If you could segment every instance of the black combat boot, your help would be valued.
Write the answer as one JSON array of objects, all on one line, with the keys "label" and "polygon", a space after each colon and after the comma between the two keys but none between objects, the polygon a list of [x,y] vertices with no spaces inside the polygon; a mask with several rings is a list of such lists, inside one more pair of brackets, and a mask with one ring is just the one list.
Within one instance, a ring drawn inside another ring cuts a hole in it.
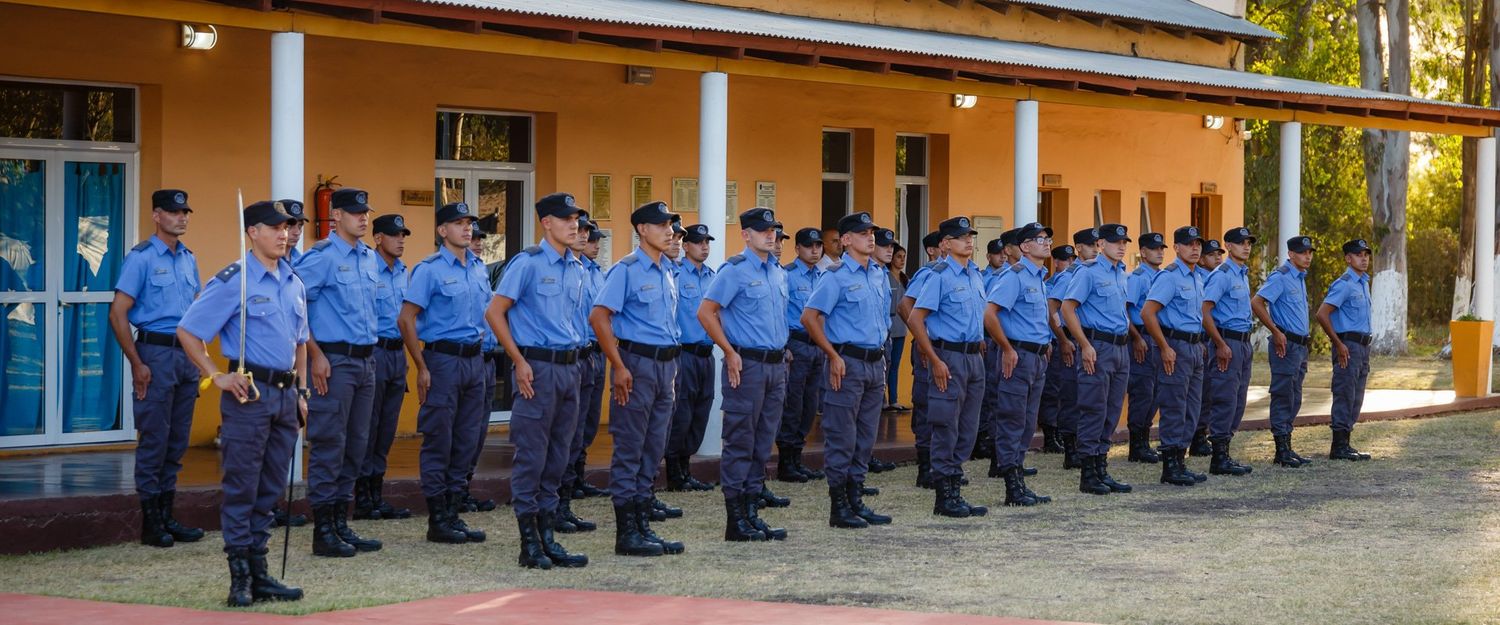
[{"label": "black combat boot", "polygon": [[352,546],[359,552],[372,552],[379,551],[383,546],[382,542],[376,539],[370,539],[361,537],[348,526],[346,518],[348,507],[347,501],[339,501],[334,506],[334,520],[336,531],[340,539]]},{"label": "black combat boot", "polygon": [[345,542],[339,535],[334,521],[335,507],[332,503],[313,506],[314,524],[314,532],[312,544],[312,552],[314,556],[331,557],[353,557],[357,552],[356,547]]},{"label": "black combat boot", "polygon": [[552,528],[556,522],[555,518],[556,512],[532,515],[531,527],[534,531],[539,533],[539,539],[547,558],[556,566],[563,568],[581,568],[587,566],[589,559],[586,554],[571,554],[555,540],[555,536]]},{"label": "black combat boot", "polygon": [[828,526],[838,528],[865,528],[870,525],[851,508],[848,492],[847,484],[829,485],[830,513]]},{"label": "black combat boot", "polygon": [[632,501],[622,505],[614,506],[616,526],[615,554],[625,556],[658,556],[663,555],[662,545],[647,540],[641,535],[637,521],[636,502]]},{"label": "black combat boot", "polygon": [[731,542],[747,542],[767,540],[767,536],[756,528],[750,521],[745,508],[748,506],[754,509],[754,505],[748,497],[738,495],[730,496],[726,495],[725,501],[726,521],[724,540]]},{"label": "black combat boot", "polygon": [[1184,468],[1184,458],[1187,450],[1177,449],[1163,449],[1161,454],[1162,464],[1162,473],[1160,479],[1160,483],[1182,486],[1192,486],[1198,483]]},{"label": "black combat boot", "polygon": [[1279,466],[1290,468],[1299,468],[1305,463],[1291,451],[1290,435],[1274,435],[1275,451],[1273,463]]},{"label": "black combat boot", "polygon": [[551,569],[554,563],[548,556],[543,545],[541,535],[538,529],[539,520],[537,514],[522,514],[517,516],[517,523],[520,542],[520,548],[518,556],[518,565],[525,568],[535,568],[545,570]]},{"label": "black combat boot", "polygon": [[1186,460],[1187,450],[1183,450],[1182,459],[1181,457],[1183,473],[1192,478],[1195,482],[1200,483],[1206,482],[1209,479],[1207,474],[1193,471],[1187,463]]},{"label": "black combat boot", "polygon": [[1079,489],[1081,493],[1100,495],[1108,495],[1113,491],[1100,480],[1099,471],[1092,457],[1085,457],[1081,459]]},{"label": "black combat boot", "polygon": [[758,516],[758,508],[754,503],[758,496],[754,494],[747,494],[741,497],[743,504],[740,508],[744,513],[753,527],[771,540],[785,540],[788,532],[783,528],[772,528]]},{"label": "black combat boot", "polygon": [[472,496],[470,488],[473,483],[473,474],[469,473],[466,479],[461,501],[462,507],[458,512],[487,512],[495,510],[497,506],[496,502],[491,499],[478,499]]},{"label": "black combat boot", "polygon": [[1084,466],[1078,454],[1077,438],[1077,434],[1068,434],[1063,436],[1063,450],[1064,458],[1063,469],[1078,469]]},{"label": "black combat boot", "polygon": [[1352,432],[1346,431],[1333,430],[1329,455],[1329,459],[1336,460],[1363,461],[1372,458],[1369,454],[1360,452],[1351,446],[1350,441]]},{"label": "black combat boot", "polygon": [[826,477],[825,473],[821,470],[809,467],[803,461],[803,450],[800,446],[794,449],[794,454],[796,461],[796,470],[806,476],[809,481],[822,480]]},{"label": "black combat boot", "polygon": [[379,511],[380,519],[390,520],[411,518],[412,514],[411,510],[404,508],[397,508],[383,499],[383,481],[384,473],[377,473],[367,477],[367,485],[374,508]]},{"label": "black combat boot", "polygon": [[1049,496],[1039,495],[1029,488],[1025,481],[1026,474],[1021,470],[1019,480],[1019,485],[1023,493],[1033,499],[1039,504],[1050,503],[1053,499]]},{"label": "black combat boot", "polygon": [[1003,468],[1001,472],[1005,482],[1005,506],[1032,506],[1040,503],[1025,491],[1023,477],[1019,467],[1008,466]]},{"label": "black combat boot", "polygon": [[987,476],[991,478],[1003,478],[1005,473],[1005,468],[1000,466],[999,454],[991,454]]},{"label": "black combat boot", "polygon": [[1131,462],[1154,464],[1162,461],[1162,457],[1157,452],[1151,448],[1149,428],[1130,428],[1129,439],[1129,454],[1127,460]]},{"label": "black combat boot", "polygon": [[891,471],[896,469],[896,465],[893,463],[887,462],[877,457],[872,456],[870,459],[868,464],[870,473],[881,473]]},{"label": "black combat boot", "polygon": [[1064,449],[1056,426],[1046,425],[1040,425],[1043,435],[1043,445],[1040,453],[1049,454],[1063,453]]},{"label": "black combat boot", "polygon": [[681,518],[683,515],[683,511],[680,507],[670,506],[653,495],[650,500],[650,506],[652,510],[651,516],[653,521],[662,521],[669,519]]},{"label": "black combat boot", "polygon": [[480,543],[485,542],[487,536],[483,530],[469,528],[459,515],[459,508],[466,493],[458,492],[449,492],[448,497],[448,509],[449,513],[448,522],[449,527],[465,534],[468,543]]},{"label": "black combat boot", "polygon": [[559,489],[559,502],[556,514],[550,516],[555,520],[551,528],[560,533],[576,533],[596,531],[597,527],[595,523],[584,519],[578,516],[571,510],[570,489],[565,487]]},{"label": "black combat boot", "polygon": [[714,491],[715,485],[698,480],[692,473],[691,459],[691,455],[679,457],[679,462],[685,482],[689,489],[693,491]]},{"label": "black combat boot", "polygon": [[267,555],[268,550],[263,548],[250,551],[249,558],[249,563],[251,578],[251,593],[253,601],[296,601],[302,599],[304,594],[301,588],[286,586],[268,573]]},{"label": "black combat boot", "polygon": [[230,576],[230,587],[226,604],[230,607],[247,607],[253,604],[252,581],[249,558],[249,548],[240,547],[236,548],[226,548],[227,559]]},{"label": "black combat boot", "polygon": [[1212,453],[1212,447],[1208,435],[1207,426],[1200,424],[1196,430],[1189,448],[1189,455],[1192,457],[1211,457]]},{"label": "black combat boot", "polygon": [[668,492],[680,492],[689,490],[685,477],[682,472],[682,468],[675,455],[665,456],[664,463],[665,474],[667,485]]},{"label": "black combat boot", "polygon": [[931,489],[935,487],[932,481],[931,471],[930,450],[918,447],[917,450],[917,471],[916,486],[920,488],[924,488]]},{"label": "black combat boot", "polygon": [[1251,472],[1251,468],[1236,463],[1230,456],[1229,451],[1230,437],[1212,437],[1210,441],[1212,452],[1209,474],[1239,476],[1247,475]]},{"label": "black combat boot", "polygon": [[643,498],[636,500],[636,520],[639,533],[645,540],[661,546],[663,553],[670,555],[681,554],[686,550],[682,542],[668,541],[657,535],[651,528],[653,498]]},{"label": "black combat boot", "polygon": [[573,486],[574,490],[574,495],[573,499],[579,499],[608,496],[607,492],[588,483],[585,478],[586,464],[586,459],[580,458],[574,465],[576,480]]},{"label": "black combat boot", "polygon": [[976,435],[975,443],[970,455],[970,459],[987,459],[994,456],[995,446],[994,439],[987,428]]},{"label": "black combat boot", "polygon": [[203,529],[183,526],[173,517],[173,511],[175,496],[175,490],[168,490],[159,494],[158,499],[161,515],[162,526],[173,538],[175,543],[188,543],[200,541],[205,535]]},{"label": "black combat boot", "polygon": [[1128,493],[1134,489],[1130,484],[1117,481],[1108,473],[1108,459],[1107,454],[1100,454],[1092,458],[1096,478],[1103,484],[1113,493]]},{"label": "black combat boot", "polygon": [[958,487],[957,478],[949,476],[940,476],[933,479],[935,487],[933,514],[953,518],[966,518],[970,516],[970,510],[956,494]]},{"label": "black combat boot", "polygon": [[141,529],[141,544],[156,547],[172,547],[175,541],[171,533],[167,531],[163,525],[159,495],[141,496],[140,501],[142,514]]},{"label": "black combat boot", "polygon": [[380,514],[371,496],[368,477],[357,477],[354,483],[354,504],[353,517],[357,520],[380,520]]},{"label": "black combat boot", "polygon": [[777,508],[782,508],[789,507],[791,503],[789,498],[780,497],[770,490],[768,486],[763,484],[762,488],[758,494],[758,505],[762,507]]},{"label": "black combat boot", "polygon": [[871,525],[881,525],[890,524],[892,520],[891,516],[882,515],[877,513],[863,503],[864,486],[862,482],[850,481],[846,483],[850,508],[861,518]]},{"label": "black combat boot", "polygon": [[468,542],[467,535],[451,527],[449,519],[450,515],[446,496],[440,495],[435,497],[427,497],[426,502],[428,510],[428,527],[426,537],[427,541],[448,544],[462,544]]}]

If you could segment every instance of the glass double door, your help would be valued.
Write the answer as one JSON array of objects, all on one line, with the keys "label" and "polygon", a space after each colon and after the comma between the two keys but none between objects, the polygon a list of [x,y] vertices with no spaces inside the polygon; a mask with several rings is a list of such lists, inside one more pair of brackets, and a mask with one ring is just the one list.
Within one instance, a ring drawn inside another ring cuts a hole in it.
[{"label": "glass double door", "polygon": [[129,373],[109,328],[108,313],[122,260],[135,238],[134,199],[137,195],[134,154],[17,149],[0,149],[0,368],[0,447],[85,443],[132,439],[134,434],[125,380]]}]

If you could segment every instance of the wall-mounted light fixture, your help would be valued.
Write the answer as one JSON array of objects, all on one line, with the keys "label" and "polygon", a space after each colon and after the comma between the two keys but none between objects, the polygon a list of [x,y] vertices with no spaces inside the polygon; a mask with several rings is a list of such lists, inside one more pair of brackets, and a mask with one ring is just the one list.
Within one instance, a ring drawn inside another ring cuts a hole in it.
[{"label": "wall-mounted light fixture", "polygon": [[1218,130],[1224,126],[1225,118],[1221,116],[1209,115],[1204,115],[1203,120],[1203,126],[1205,129]]},{"label": "wall-mounted light fixture", "polygon": [[629,65],[627,68],[626,80],[627,84],[646,86],[651,85],[654,79],[655,68],[647,66],[641,66]]},{"label": "wall-mounted light fixture", "polygon": [[214,48],[217,42],[217,29],[212,25],[203,25],[181,24],[181,47],[196,50],[208,50]]},{"label": "wall-mounted light fixture", "polygon": [[977,102],[977,95],[958,94],[954,94],[952,104],[953,107],[959,109],[969,109],[974,107]]}]

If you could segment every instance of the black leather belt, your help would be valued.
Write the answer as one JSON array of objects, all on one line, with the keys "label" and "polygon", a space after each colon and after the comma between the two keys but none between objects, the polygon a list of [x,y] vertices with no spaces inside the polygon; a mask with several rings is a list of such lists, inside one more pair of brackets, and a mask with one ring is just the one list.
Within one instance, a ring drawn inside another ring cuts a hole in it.
[{"label": "black leather belt", "polygon": [[376,344],[377,347],[390,351],[399,351],[404,348],[404,344],[401,338],[378,338]]},{"label": "black leather belt", "polygon": [[1344,342],[1353,342],[1368,347],[1372,341],[1372,335],[1355,332],[1341,332],[1336,335]]},{"label": "black leather belt", "polygon": [[274,386],[279,389],[292,388],[296,383],[296,372],[279,370],[247,363],[244,367],[247,373],[249,373],[252,379]]},{"label": "black leather belt", "polygon": [[978,341],[972,342],[954,342],[936,339],[931,341],[935,349],[952,351],[967,354],[976,354],[980,352],[982,343]]},{"label": "black leather belt", "polygon": [[591,342],[579,349],[579,359],[585,359],[590,357],[599,352],[600,350],[599,344],[595,341],[591,341]]},{"label": "black leather belt", "polygon": [[1293,334],[1289,333],[1283,333],[1288,341],[1305,347],[1309,346],[1310,342],[1310,336]]},{"label": "black leather belt", "polygon": [[1032,353],[1040,356],[1044,355],[1049,346],[1048,344],[1036,343],[1014,340],[1010,340],[1010,345],[1015,349]]},{"label": "black leather belt", "polygon": [[710,343],[705,344],[682,344],[680,347],[681,351],[699,357],[712,357],[714,344]]},{"label": "black leather belt", "polygon": [[806,331],[796,330],[789,330],[789,337],[794,340],[800,341],[806,343],[811,344],[812,342],[810,335]]},{"label": "black leather belt", "polygon": [[785,351],[781,349],[771,349],[769,350],[735,346],[734,349],[744,358],[754,361],[770,364],[779,364],[785,361]]},{"label": "black leather belt", "polygon": [[424,348],[438,353],[463,357],[471,357],[481,355],[482,346],[480,342],[470,343],[462,343],[444,340],[425,343]]},{"label": "black leather belt", "polygon": [[1113,345],[1122,346],[1127,344],[1129,340],[1129,334],[1117,335],[1099,331],[1089,328],[1085,328],[1084,333],[1087,338],[1113,344]]},{"label": "black leather belt", "polygon": [[633,354],[653,359],[659,361],[669,361],[675,358],[680,351],[678,345],[664,346],[659,346],[640,343],[624,340],[618,340],[619,347]]},{"label": "black leather belt", "polygon": [[353,358],[366,358],[372,355],[375,347],[375,344],[359,345],[343,342],[320,342],[317,343],[320,350],[325,354],[332,354],[341,355]]},{"label": "black leather belt", "polygon": [[1163,328],[1163,334],[1168,338],[1193,344],[1197,344],[1202,343],[1205,339],[1207,333],[1201,332],[1186,332],[1168,328]]},{"label": "black leather belt", "polygon": [[834,346],[836,353],[846,356],[850,356],[866,362],[876,362],[884,359],[884,353],[883,349],[879,348],[870,349],[851,344],[836,344]]},{"label": "black leather belt", "polygon": [[521,347],[519,350],[524,358],[529,361],[533,360],[558,364],[575,364],[579,358],[579,349],[559,350],[554,350],[532,347]]},{"label": "black leather belt", "polygon": [[136,333],[136,342],[152,345],[171,347],[181,347],[178,337],[174,334],[158,333],[139,330]]},{"label": "black leather belt", "polygon": [[1244,342],[1248,342],[1250,338],[1250,333],[1220,328],[1219,331],[1222,337],[1227,340],[1235,340]]}]

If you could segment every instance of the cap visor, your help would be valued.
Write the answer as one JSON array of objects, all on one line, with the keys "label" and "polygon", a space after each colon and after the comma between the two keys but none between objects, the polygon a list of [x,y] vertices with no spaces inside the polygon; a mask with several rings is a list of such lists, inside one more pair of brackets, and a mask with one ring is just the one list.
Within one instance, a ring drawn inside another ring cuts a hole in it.
[{"label": "cap visor", "polygon": [[861,223],[846,231],[846,233],[857,233],[877,229],[876,225],[872,223]]},{"label": "cap visor", "polygon": [[260,222],[261,224],[268,225],[277,225],[298,219],[290,215],[282,214],[272,214]]}]

